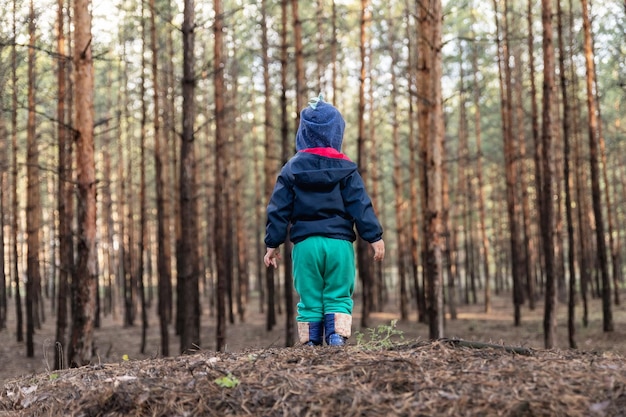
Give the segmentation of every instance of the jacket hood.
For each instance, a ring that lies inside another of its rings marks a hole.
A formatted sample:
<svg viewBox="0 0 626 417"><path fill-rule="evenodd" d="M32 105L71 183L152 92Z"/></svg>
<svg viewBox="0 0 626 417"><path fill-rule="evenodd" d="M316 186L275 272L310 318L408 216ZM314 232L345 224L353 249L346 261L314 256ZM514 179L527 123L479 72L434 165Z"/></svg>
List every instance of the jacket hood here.
<svg viewBox="0 0 626 417"><path fill-rule="evenodd" d="M306 152L300 152L291 161L289 170L293 176L295 184L306 187L313 186L315 187L336 184L353 173L357 168L355 163L347 159L319 156L319 155Z"/></svg>
<svg viewBox="0 0 626 417"><path fill-rule="evenodd" d="M321 97L313 100L306 108L301 111L299 128L296 134L296 150L299 151L310 148L318 148L331 147L340 152L341 150L345 126L345 122L341 114L335 107L328 103L324 102Z"/></svg>

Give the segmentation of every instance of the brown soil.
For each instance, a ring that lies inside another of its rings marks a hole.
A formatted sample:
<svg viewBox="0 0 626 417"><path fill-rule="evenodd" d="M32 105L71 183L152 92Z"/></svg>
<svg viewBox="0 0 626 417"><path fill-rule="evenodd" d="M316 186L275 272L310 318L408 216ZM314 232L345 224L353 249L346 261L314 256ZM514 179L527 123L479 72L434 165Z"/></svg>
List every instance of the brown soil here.
<svg viewBox="0 0 626 417"><path fill-rule="evenodd" d="M525 416L584 415L613 416L626 415L626 309L623 304L613 308L615 332L603 333L600 300L592 300L589 328L577 325L578 351L567 350L566 306L558 307L557 349L543 350L543 308L522 311L523 325L517 328L513 327L509 296L495 299L493 311L487 315L479 305L459 307L459 319L446 321L446 337L491 343L496 346L479 349L446 342L427 342L428 327L415 322L414 313L410 321L397 323L397 334L387 341L382 330L390 330L389 322L398 318L395 305L373 316L370 329L359 329L359 315L355 314L354 335L346 349L320 348L316 349L294 348L284 349L284 316L278 316L279 324L270 332L265 331L264 316L258 313L258 304L251 304L248 322L231 325L227 331L227 353L214 353L214 329L211 317L203 316L203 349L199 354L170 358L160 358L157 320L151 313L147 353L139 353L141 327L123 328L120 318L106 317L96 333L98 361L91 366L58 372L52 372L54 321L50 316L36 336L36 358L25 358L25 346L15 342L13 320L0 336L0 417L19 415L82 415L86 416L270 415L496 415ZM170 351L178 352L178 340L172 333ZM225 382L240 381L235 387L227 388L218 383L222 377ZM516 353L501 348L505 346L529 348Z"/></svg>

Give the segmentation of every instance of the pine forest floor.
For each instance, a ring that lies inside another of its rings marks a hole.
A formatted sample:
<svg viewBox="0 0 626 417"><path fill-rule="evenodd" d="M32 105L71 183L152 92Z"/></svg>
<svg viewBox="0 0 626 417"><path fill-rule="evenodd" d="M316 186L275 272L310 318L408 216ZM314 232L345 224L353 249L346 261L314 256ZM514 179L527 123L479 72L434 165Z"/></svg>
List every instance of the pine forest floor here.
<svg viewBox="0 0 626 417"><path fill-rule="evenodd" d="M622 291L622 304L613 307L614 332L602 332L601 300L593 298L590 303L590 324L586 329L580 324L581 306L577 305L576 350L568 349L566 305L558 305L557 347L543 350L543 308L540 302L534 311L522 308L522 326L514 327L510 294L494 297L492 312L486 313L481 305L459 306L457 320L446 319L445 340L428 341L428 326L417 323L414 312L409 321L397 323L395 329L389 324L398 318L397 306L390 304L384 312L373 314L370 329L360 329L358 296L353 327L354 334L346 348L317 347L284 347L284 315L278 315L278 324L270 333L265 330L264 315L259 313L258 302L250 304L247 321L227 327L227 352L214 352L214 319L205 311L202 320L202 348L196 354L163 358L159 353L158 321L152 307L149 322L147 351L139 354L141 326L123 327L120 317L103 317L102 326L95 332L98 362L82 368L53 372L54 317L49 316L35 336L36 358L25 358L25 344L15 342L14 305L10 306L9 328L0 332L0 416L218 416L222 415L305 416L378 416L382 415L421 416L626 416L626 291ZM178 352L178 338L171 332L170 352Z"/></svg>

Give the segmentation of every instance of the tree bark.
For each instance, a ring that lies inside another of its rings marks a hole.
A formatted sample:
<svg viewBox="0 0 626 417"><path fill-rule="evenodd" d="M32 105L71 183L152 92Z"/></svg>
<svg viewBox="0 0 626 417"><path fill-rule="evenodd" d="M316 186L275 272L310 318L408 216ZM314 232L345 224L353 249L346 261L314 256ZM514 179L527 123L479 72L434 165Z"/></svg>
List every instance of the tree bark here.
<svg viewBox="0 0 626 417"><path fill-rule="evenodd" d="M409 201L410 220L410 236L409 240L410 258L410 274L413 280L413 284L417 307L418 322L425 322L425 298L423 289L420 285L420 276L419 269L420 262L419 231L419 200L418 196L421 191L418 185L418 175L420 175L420 170L418 164L419 153L418 148L418 138L415 132L415 106L414 102L417 95L415 89L417 67L414 56L419 54L414 53L415 47L412 41L409 25L407 25L408 53L408 61L409 65L408 76L409 103L408 116L408 121L409 131L408 136L409 166L409 184L410 192ZM407 18L412 15L408 0L406 0L406 8ZM422 187L425 185L420 183Z"/></svg>
<svg viewBox="0 0 626 417"><path fill-rule="evenodd" d="M565 64L566 56L566 52L563 40L564 33L563 24L563 12L561 4L561 0L557 0L557 27L559 54L558 62L559 66L561 96L563 105L562 118L564 147L563 151L564 157L563 173L565 181L565 210L567 226L568 258L569 291L568 300L568 333L569 347L573 349L577 348L576 337L575 315L576 295L576 253L573 210L572 203L572 195L573 181L570 166L571 153L570 138L572 136L571 127L571 104L569 100L569 93L568 88L569 82Z"/></svg>
<svg viewBox="0 0 626 417"><path fill-rule="evenodd" d="M405 235L406 230L405 213L404 207L405 203L404 196L404 181L402 169L403 160L402 159L398 115L398 87L397 78L395 70L398 64L398 59L394 47L396 40L394 33L393 16L388 16L389 34L389 49L392 61L390 66L391 78L391 107L393 150L393 182L395 198L394 204L396 223L396 232L398 248L398 254L396 259L398 271L400 316L401 320L406 321L409 317L409 302L407 286L407 267L406 258L404 255L407 247ZM382 304L377 307L382 308Z"/></svg>
<svg viewBox="0 0 626 417"><path fill-rule="evenodd" d="M93 65L91 47L91 29L90 0L74 0L74 38L75 52L74 57L75 79L75 104L76 157L78 204L77 214L78 218L78 237L76 273L72 280L73 298L72 312L73 316L72 333L69 354L69 366L83 366L91 361L96 302L97 270L96 235L96 187L93 124L94 118L93 109Z"/></svg>
<svg viewBox="0 0 626 417"><path fill-rule="evenodd" d="M5 233L4 229L5 225L5 199L8 189L8 169L3 169L0 174L0 246L3 250L0 250L0 330L6 329L7 323L8 303L7 292L7 272L5 264ZM6 139L0 142L0 166L8 167L8 148ZM6 138L8 135L5 122L4 111L0 115L0 137ZM4 91L5 85L2 81L0 88Z"/></svg>
<svg viewBox="0 0 626 417"><path fill-rule="evenodd" d="M553 192L554 163L553 158L554 126L553 106L555 102L555 64L552 28L552 5L551 0L542 0L543 53L544 71L542 114L542 146L543 150L542 167L542 184L541 195L542 203L540 216L542 233L542 243L545 268L546 281L543 328L544 332L544 344L547 349L554 347L556 332L556 313L557 299L556 289L558 277L555 262L554 238L555 234Z"/></svg>
<svg viewBox="0 0 626 417"><path fill-rule="evenodd" d="M73 204L72 169L72 138L66 124L66 109L65 105L67 100L66 81L66 51L64 23L65 19L63 12L65 0L58 0L57 21L57 51L59 55L57 63L57 75L58 91L57 104L58 168L57 207L58 211L59 259L60 268L58 278L57 301L57 318L54 369L61 369L66 366L64 352L66 341L68 322L68 284L74 268L74 253L71 224L71 220L74 215Z"/></svg>
<svg viewBox="0 0 626 417"><path fill-rule="evenodd" d="M611 305L611 286L608 268L608 263L604 229L604 224L601 201L600 178L598 155L598 126L597 109L593 92L595 68L591 37L591 27L587 0L581 0L582 4L584 43L586 75L587 97L589 151L593 206L596 228L596 240L602 284L603 328L604 332L612 332L614 328Z"/></svg>
<svg viewBox="0 0 626 417"><path fill-rule="evenodd" d="M444 316L443 303L442 238L442 151L444 134L441 89L441 47L442 13L440 0L431 0L419 8L418 85L418 105L420 145L424 158L422 162L425 166L425 185L426 195L423 201L425 233L424 237L425 245L426 306L429 328L429 337L433 340L443 337L443 320Z"/></svg>
<svg viewBox="0 0 626 417"><path fill-rule="evenodd" d="M183 94L182 117L182 134L180 152L180 169L179 184L181 238L178 245L177 262L177 278L181 284L179 288L178 300L184 300L181 306L182 319L180 333L180 353L187 353L200 347L199 265L198 252L198 211L196 175L196 161L194 144L195 106L195 75L194 70L195 60L194 56L195 6L194 0L185 0L184 5L182 30L183 46L183 69L182 88Z"/></svg>
<svg viewBox="0 0 626 417"><path fill-rule="evenodd" d="M369 4L369 0L361 0L360 19L360 41L359 45L360 53L360 73L359 84L358 117L357 154L357 166L364 183L367 184L368 178L367 164L365 160L366 153L365 146L366 142L365 133L365 97L366 67L366 53L367 31L370 20ZM357 240L357 257L358 273L362 283L362 303L361 326L368 327L371 308L373 278L368 264L367 253L368 248L366 243L360 236Z"/></svg>
<svg viewBox="0 0 626 417"><path fill-rule="evenodd" d="M21 280L19 274L18 240L19 210L19 204L17 196L18 185L18 173L17 152L18 148L17 141L17 128L18 95L17 58L16 43L11 46L12 91L11 118L12 162L12 218L11 255L12 275L14 280L15 290L16 332L16 339L18 343L24 341L24 329L21 290ZM12 33L17 35L16 20L17 22L17 1L14 0L12 10Z"/></svg>
<svg viewBox="0 0 626 417"><path fill-rule="evenodd" d="M506 187L506 198L508 218L510 233L510 244L511 268L513 284L514 324L518 327L521 323L521 306L523 302L521 285L520 258L520 235L518 215L517 180L517 164L516 152L511 129L511 86L509 62L508 33L507 15L508 11L508 4L506 0L503 13L504 25L504 44L500 38L500 23L498 19L498 11L497 0L493 0L496 20L498 51L497 61L498 65L501 103L502 129L504 145Z"/></svg>
<svg viewBox="0 0 626 417"><path fill-rule="evenodd" d="M484 282L484 309L485 313L489 313L492 307L491 298L491 279L490 264L489 241L486 229L485 200L485 195L483 175L483 163L481 117L481 110L480 101L481 91L478 78L479 71L478 66L478 47L475 42L472 47L472 59L473 87L472 92L474 107L474 126L476 153L476 175L478 191L479 228L482 251Z"/></svg>
<svg viewBox="0 0 626 417"><path fill-rule="evenodd" d="M287 48L288 44L287 37L287 1L282 1L281 16L282 21L281 30L281 139L282 146L281 163L285 164L293 152L294 147L289 134L289 117L287 111ZM284 269L285 315L285 344L287 347L292 346L297 342L295 318L296 313L294 303L291 246L287 241L283 249L284 255ZM271 86L268 67L264 73L267 78L265 82L266 90L267 94L265 103L268 107L266 109L266 119L268 132L266 132L266 136L267 140L273 140L273 135L269 130L271 126L270 92ZM277 173L274 171L270 179L272 183ZM269 56L266 56L267 64L269 65ZM298 107L296 109L298 113L302 109ZM266 35L265 33L267 43L267 32Z"/></svg>
<svg viewBox="0 0 626 417"><path fill-rule="evenodd" d="M36 123L35 108L36 104L35 91L36 76L35 71L36 62L35 57L36 30L34 5L32 0L30 0L29 13L28 82L28 105L27 128L27 205L26 216L27 238L27 274L26 297L26 357L34 357L34 334L37 310L38 288L41 279L39 262L40 234L41 225L40 212L39 166L39 154L36 136Z"/></svg>
<svg viewBox="0 0 626 417"><path fill-rule="evenodd" d="M264 122L265 156L264 170L265 176L265 201L267 206L273 189L277 173L276 169L277 163L273 159L276 154L276 149L272 133L271 108L271 98L269 71L269 57L267 54L267 47L263 47L264 87ZM282 127L286 132L288 123L286 119L287 111L286 85L287 63L287 1L282 1L281 6L281 100ZM275 293L275 272L273 268L269 267L265 269L265 286L267 303L266 324L266 330L271 331L276 324ZM267 35L267 0L262 0L262 11L263 15L262 34L262 44L268 47ZM284 247L288 245L285 241Z"/></svg>
<svg viewBox="0 0 626 417"><path fill-rule="evenodd" d="M156 181L157 238L158 309L161 343L161 352L163 356L169 356L169 336L168 325L171 321L171 297L172 293L171 274L171 260L170 208L168 194L168 188L166 184L169 177L169 154L167 144L163 144L163 136L161 132L161 103L159 99L161 90L159 77L157 33L156 26L156 9L155 0L150 0L150 40L152 53L151 70L154 93L154 119L153 123L154 137L154 157Z"/></svg>
<svg viewBox="0 0 626 417"><path fill-rule="evenodd" d="M230 251L227 244L228 204L226 191L227 149L227 138L225 133L224 84L223 33L223 13L221 0L214 0L214 9L216 17L214 24L214 90L215 112L215 154L216 158L215 167L215 240L222 243L216 245L217 279L217 315L216 338L216 350L221 351L226 347L226 306L227 278L229 274L227 260Z"/></svg>

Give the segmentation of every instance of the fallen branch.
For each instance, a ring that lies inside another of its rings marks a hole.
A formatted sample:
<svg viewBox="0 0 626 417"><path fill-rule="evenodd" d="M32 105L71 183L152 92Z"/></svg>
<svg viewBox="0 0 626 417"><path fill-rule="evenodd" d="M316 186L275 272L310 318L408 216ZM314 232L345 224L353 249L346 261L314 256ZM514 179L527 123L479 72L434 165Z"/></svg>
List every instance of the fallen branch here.
<svg viewBox="0 0 626 417"><path fill-rule="evenodd" d="M501 349L507 352L528 356L532 356L532 350L528 348L522 347L515 347L482 342L472 341L468 341L460 339L440 338L438 341L449 344L455 347L465 347L475 349L481 349L488 348Z"/></svg>

